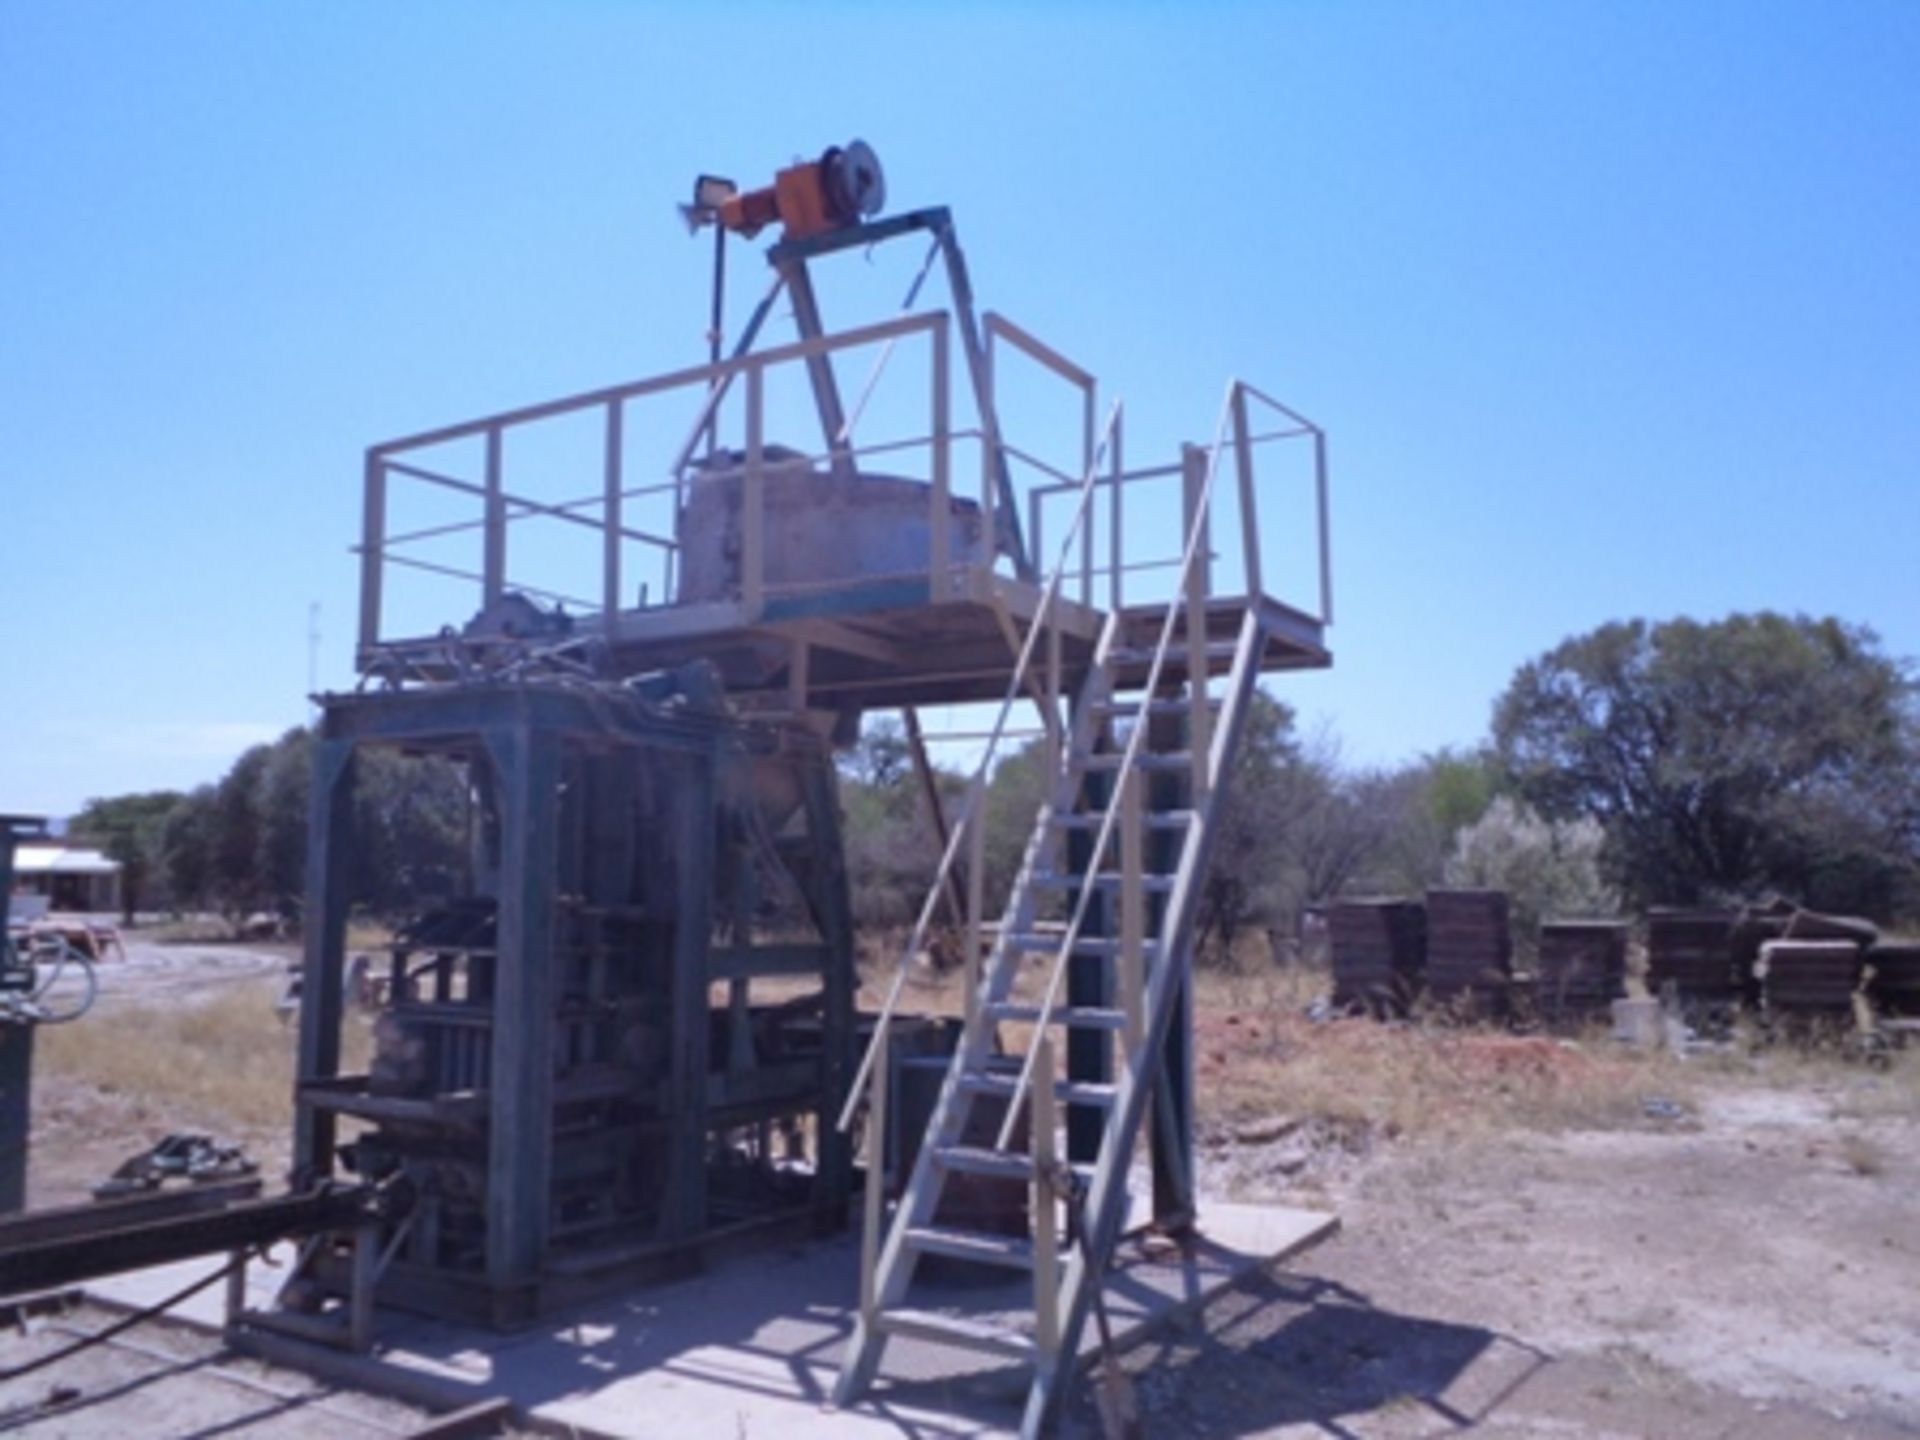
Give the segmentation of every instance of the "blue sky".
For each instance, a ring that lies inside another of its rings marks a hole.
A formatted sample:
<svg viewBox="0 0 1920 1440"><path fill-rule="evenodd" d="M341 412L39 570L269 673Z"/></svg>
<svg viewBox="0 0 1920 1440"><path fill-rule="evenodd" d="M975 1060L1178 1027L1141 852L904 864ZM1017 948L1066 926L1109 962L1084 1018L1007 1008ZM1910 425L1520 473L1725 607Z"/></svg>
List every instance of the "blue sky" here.
<svg viewBox="0 0 1920 1440"><path fill-rule="evenodd" d="M896 206L951 204L983 299L1086 363L1128 404L1130 457L1203 436L1226 378L1240 373L1321 421L1333 436L1337 667L1277 687L1364 764L1481 736L1492 700L1521 660L1605 620L1778 607L1872 624L1903 657L1920 645L1920 7L1909 4L1342 4L1035 7L241 4L0 4L0 493L6 657L0 708L0 808L67 812L90 795L211 780L242 746L304 717L309 604L321 604L320 682L350 683L360 450L371 441L700 359L705 259L670 210L700 169L761 179L794 156L861 134L881 150ZM869 319L896 306L918 252L874 271Z"/></svg>

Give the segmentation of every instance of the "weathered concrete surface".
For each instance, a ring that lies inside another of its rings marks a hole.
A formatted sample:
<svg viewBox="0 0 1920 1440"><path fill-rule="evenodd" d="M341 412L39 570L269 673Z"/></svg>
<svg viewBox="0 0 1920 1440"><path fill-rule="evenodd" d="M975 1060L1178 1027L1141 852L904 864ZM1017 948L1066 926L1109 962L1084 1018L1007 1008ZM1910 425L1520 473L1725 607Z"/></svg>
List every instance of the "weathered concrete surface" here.
<svg viewBox="0 0 1920 1440"><path fill-rule="evenodd" d="M694 1279L582 1309L559 1325L503 1336L406 1316L382 1314L377 1354L329 1373L374 1390L443 1394L447 1404L503 1394L535 1419L603 1436L778 1436L782 1440L862 1435L965 1436L1004 1434L1016 1425L1024 1388L1017 1372L990 1360L898 1339L890 1344L880 1383L867 1403L841 1413L826 1404L851 1325L857 1286L857 1246L851 1238L743 1260ZM1204 1210L1200 1241L1184 1254L1125 1246L1105 1293L1117 1344L1129 1344L1177 1312L1190 1311L1278 1257L1297 1252L1334 1232L1332 1215L1277 1206L1214 1204ZM143 1304L178 1289L196 1272L187 1265L100 1282L94 1292L125 1304ZM957 1288L935 1296L971 1313L1002 1314L1020 1304L1018 1284ZM188 1317L217 1324L220 1304L217 1286L182 1308ZM278 1273L254 1266L249 1289L263 1301ZM1091 1322L1082 1341L1088 1355L1098 1346Z"/></svg>

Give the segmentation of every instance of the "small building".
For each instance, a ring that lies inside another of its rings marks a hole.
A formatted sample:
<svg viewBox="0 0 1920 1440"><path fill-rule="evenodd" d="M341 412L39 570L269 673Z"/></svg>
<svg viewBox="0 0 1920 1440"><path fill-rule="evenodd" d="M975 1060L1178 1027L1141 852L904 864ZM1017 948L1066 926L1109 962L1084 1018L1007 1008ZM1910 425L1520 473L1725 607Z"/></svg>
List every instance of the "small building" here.
<svg viewBox="0 0 1920 1440"><path fill-rule="evenodd" d="M14 911L29 911L44 906L45 911L107 913L118 911L121 905L122 865L97 849L55 841L20 844L14 856Z"/></svg>

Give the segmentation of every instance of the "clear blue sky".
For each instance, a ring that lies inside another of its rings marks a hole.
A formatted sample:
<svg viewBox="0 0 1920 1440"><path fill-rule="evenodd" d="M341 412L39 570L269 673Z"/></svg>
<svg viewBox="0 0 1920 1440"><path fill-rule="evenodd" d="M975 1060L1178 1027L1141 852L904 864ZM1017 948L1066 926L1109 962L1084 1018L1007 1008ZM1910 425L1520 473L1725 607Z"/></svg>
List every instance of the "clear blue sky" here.
<svg viewBox="0 0 1920 1440"><path fill-rule="evenodd" d="M670 213L698 169L759 178L796 154L861 134L885 157L896 205L953 205L982 297L1093 366L1148 437L1199 436L1229 374L1248 376L1322 421L1333 434L1338 666L1279 691L1341 735L1350 761L1378 764L1483 735L1491 701L1521 660L1603 620L1779 607L1871 623L1898 655L1920 654L1920 4L1714 3L741 7L592 4L0 4L0 533L5 539L0 808L68 812L89 795L214 779L242 745L303 719L308 604L322 604L322 684L349 683L360 449L390 435L697 360L703 323L704 260Z"/></svg>

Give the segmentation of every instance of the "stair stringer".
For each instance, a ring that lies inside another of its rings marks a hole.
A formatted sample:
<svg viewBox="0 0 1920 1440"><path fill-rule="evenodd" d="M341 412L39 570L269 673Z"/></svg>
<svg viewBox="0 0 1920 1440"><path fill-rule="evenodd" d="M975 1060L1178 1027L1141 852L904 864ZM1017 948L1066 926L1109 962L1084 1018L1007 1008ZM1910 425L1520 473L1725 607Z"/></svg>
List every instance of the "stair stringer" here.
<svg viewBox="0 0 1920 1440"><path fill-rule="evenodd" d="M1133 1148L1147 1102L1154 1088L1171 1017L1175 979L1190 971L1190 947L1199 898L1218 827L1216 819L1225 801L1221 782L1234 760L1259 672L1256 658L1267 637L1253 606L1246 611L1229 678L1230 685L1210 747L1206 772L1210 781L1204 803L1196 803L1160 931L1160 959L1151 972L1145 998L1142 1031L1120 1070L1115 1101L1109 1111L1083 1214L1088 1243L1073 1250L1062 1278L1060 1344L1050 1364L1037 1365L1019 1433L1036 1438L1051 1418L1077 1365L1079 1336L1110 1261L1122 1215ZM1206 703L1206 688L1203 682L1190 687L1196 703ZM1097 1265L1086 1263L1089 1249Z"/></svg>
<svg viewBox="0 0 1920 1440"><path fill-rule="evenodd" d="M1052 822L1053 815L1072 807L1084 777L1083 760L1091 751L1099 729L1098 708L1113 693L1109 653L1120 641L1121 617L1118 611L1109 614L1073 708L1073 716L1050 790L1038 812L978 989L975 1014L970 1017L936 1099L932 1117L876 1263L875 1314L858 1314L834 1391L834 1404L845 1406L865 1392L875 1378L888 1338L874 1316L900 1304L911 1283L918 1256L906 1239L908 1232L931 1222L945 1185L936 1173L935 1151L959 1140L975 1098L962 1087L962 1076L986 1063L995 1029L986 1007L1005 998L1017 976L1019 952L1011 938L1031 927L1036 897L1033 875L1046 868L1064 844L1064 835Z"/></svg>

